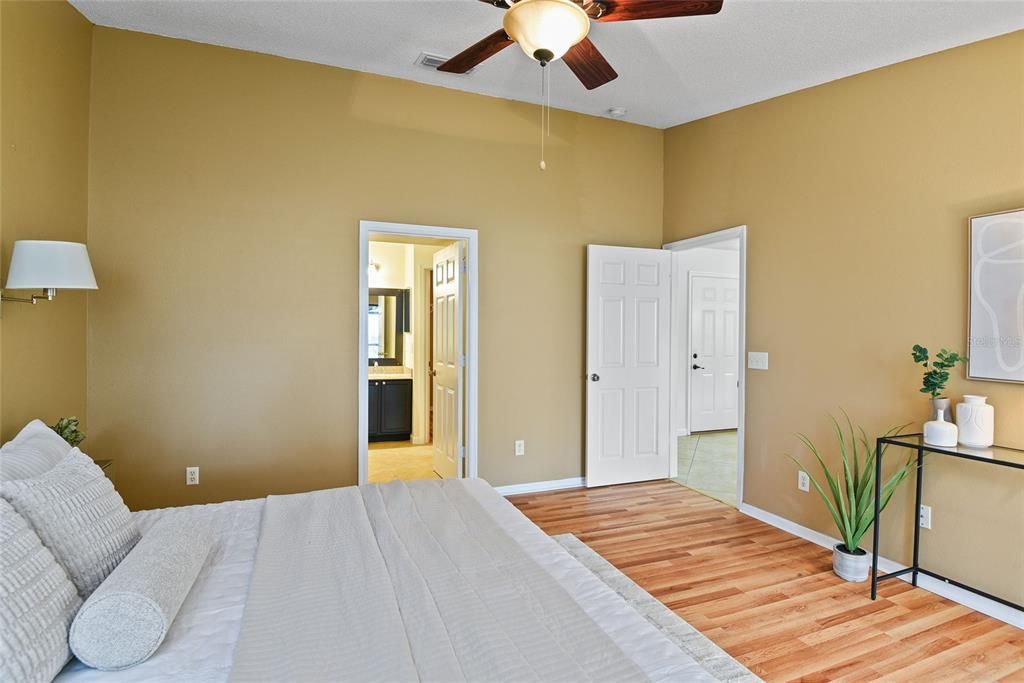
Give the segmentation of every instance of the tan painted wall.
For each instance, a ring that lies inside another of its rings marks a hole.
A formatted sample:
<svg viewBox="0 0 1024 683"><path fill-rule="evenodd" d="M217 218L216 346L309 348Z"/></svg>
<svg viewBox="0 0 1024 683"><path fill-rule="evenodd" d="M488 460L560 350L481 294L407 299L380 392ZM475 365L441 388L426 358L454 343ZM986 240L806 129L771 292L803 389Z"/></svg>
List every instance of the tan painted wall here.
<svg viewBox="0 0 1024 683"><path fill-rule="evenodd" d="M3 180L0 191L0 267L5 281L13 242L19 239L52 239L85 242L87 229L87 170L89 94L92 25L66 2L26 2L6 0L0 3L2 26L0 81L2 104L0 111L3 140L0 164ZM32 305L3 303L0 395L0 439L8 440L29 420L37 416L51 422L63 415L79 415L86 433L86 293L61 290L54 301ZM11 291L11 296L26 296L31 292Z"/></svg>
<svg viewBox="0 0 1024 683"><path fill-rule="evenodd" d="M770 371L748 371L745 497L749 503L822 531L835 533L819 498L796 490L796 468L785 455L799 452L793 433L801 430L827 443L825 413L843 406L873 433L887 425L924 420L927 410L909 354L913 343L963 349L967 333L967 216L1024 206L1024 31L838 81L675 128L666 133L665 239L674 240L742 223L749 226L748 349L770 352ZM934 459L926 465L925 502L933 505L933 531L923 533L923 561L936 570L966 579L1021 603L1024 596L1024 472ZM952 396L981 392L997 407L997 441L1024 449L1024 385L966 381L958 370L948 387ZM910 502L891 507L883 552L904 557L911 530Z"/></svg>
<svg viewBox="0 0 1024 683"><path fill-rule="evenodd" d="M89 403L91 455L117 458L119 488L132 508L251 497L354 483L356 471L358 220L368 219L480 229L481 474L497 485L580 476L583 456L584 245L590 242L656 246L662 241L662 133L658 130L554 111L547 173L538 171L537 107L306 63L98 27L94 32L89 241L95 269L104 286L89 301ZM201 486L184 487L185 465L201 466ZM527 440L527 456L510 458L516 438Z"/></svg>

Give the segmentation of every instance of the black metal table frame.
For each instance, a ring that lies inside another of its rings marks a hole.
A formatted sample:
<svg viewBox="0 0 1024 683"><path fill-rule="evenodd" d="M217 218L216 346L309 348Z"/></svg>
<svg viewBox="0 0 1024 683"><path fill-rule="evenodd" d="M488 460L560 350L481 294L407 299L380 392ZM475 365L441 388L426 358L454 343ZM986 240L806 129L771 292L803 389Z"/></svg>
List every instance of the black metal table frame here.
<svg viewBox="0 0 1024 683"><path fill-rule="evenodd" d="M893 437L880 437L876 439L874 497L874 522L873 526L871 600L877 599L878 582L912 573L912 584L917 587L919 574L923 574L1013 608L1024 611L1024 606L988 593L958 581L921 567L919 562L920 524L918 520L922 500L923 462L925 452L938 454L1018 469L1024 469L1024 464L990 459L983 457L955 451L925 444L921 434L906 434ZM882 475L883 445L891 445L917 450L916 481L913 552L912 565L903 569L878 576L880 504ZM910 444L900 439L922 437L917 445Z"/></svg>

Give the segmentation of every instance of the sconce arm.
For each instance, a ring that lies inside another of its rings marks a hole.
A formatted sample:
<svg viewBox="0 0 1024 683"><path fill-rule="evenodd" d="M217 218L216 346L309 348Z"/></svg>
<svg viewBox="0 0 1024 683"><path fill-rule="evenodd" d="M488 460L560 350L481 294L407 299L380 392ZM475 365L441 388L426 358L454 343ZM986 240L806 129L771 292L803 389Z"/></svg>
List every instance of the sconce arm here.
<svg viewBox="0 0 1024 683"><path fill-rule="evenodd" d="M40 300L50 301L54 299L56 294L56 288L46 288L43 294L34 294L29 297L22 298L20 297L13 297L5 295L0 295L0 301L9 302L35 304Z"/></svg>

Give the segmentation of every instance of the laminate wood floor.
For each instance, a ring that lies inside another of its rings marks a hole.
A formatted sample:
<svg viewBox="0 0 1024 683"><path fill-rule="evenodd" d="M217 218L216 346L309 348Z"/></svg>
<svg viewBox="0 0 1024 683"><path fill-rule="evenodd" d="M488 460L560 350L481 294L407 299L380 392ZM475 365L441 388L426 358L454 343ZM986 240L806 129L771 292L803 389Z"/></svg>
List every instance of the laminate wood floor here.
<svg viewBox="0 0 1024 683"><path fill-rule="evenodd" d="M897 580L882 583L878 601L870 601L868 585L843 582L831 572L831 552L745 515L733 508L669 481L514 496L509 500L548 534L572 533L766 681L1024 681L1024 631Z"/></svg>

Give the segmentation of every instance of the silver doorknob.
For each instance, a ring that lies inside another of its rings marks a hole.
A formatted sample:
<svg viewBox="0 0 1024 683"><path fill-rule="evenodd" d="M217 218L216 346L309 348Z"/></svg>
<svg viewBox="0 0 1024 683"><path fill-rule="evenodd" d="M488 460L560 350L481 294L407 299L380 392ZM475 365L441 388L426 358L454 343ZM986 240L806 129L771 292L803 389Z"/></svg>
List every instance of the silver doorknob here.
<svg viewBox="0 0 1024 683"><path fill-rule="evenodd" d="M595 373L594 373L590 375L590 380L594 382L598 382L600 379L599 375Z"/></svg>

